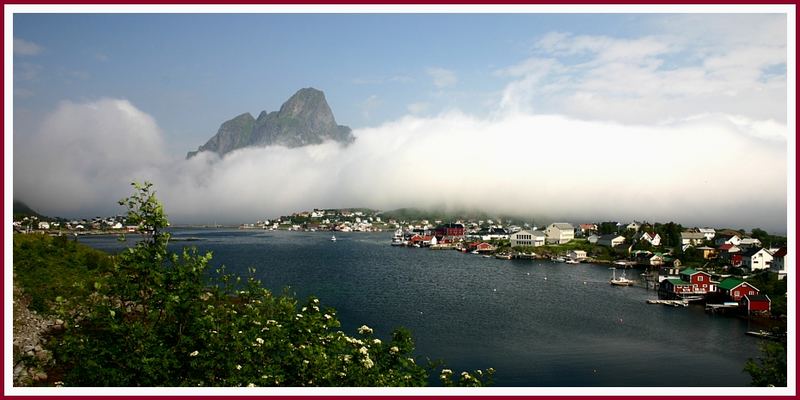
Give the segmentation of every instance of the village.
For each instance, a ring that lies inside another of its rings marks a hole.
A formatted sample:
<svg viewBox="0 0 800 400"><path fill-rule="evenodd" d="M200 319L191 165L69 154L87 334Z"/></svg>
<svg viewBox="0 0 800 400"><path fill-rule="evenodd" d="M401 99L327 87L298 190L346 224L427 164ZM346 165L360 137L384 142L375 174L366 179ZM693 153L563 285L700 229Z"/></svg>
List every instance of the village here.
<svg viewBox="0 0 800 400"><path fill-rule="evenodd" d="M538 228L530 223L501 218L460 219L445 223L443 219L405 218L371 209L314 209L251 224L243 224L239 229L351 232L377 232L395 230L390 245L433 250L454 250L487 258L545 260L567 264L587 263L606 264L623 271L623 278L613 278L611 284L642 286L657 293L660 299L653 304L686 305L690 302L704 304L708 312L764 317L786 315L786 237L770 235L760 229L750 231L701 227L685 228L676 223L610 222L576 224L557 222ZM625 269L635 269L640 272L638 280L624 278Z"/></svg>
<svg viewBox="0 0 800 400"><path fill-rule="evenodd" d="M676 223L610 222L576 224L557 222L538 228L532 224L510 219L457 219L453 222L420 218L401 218L370 209L316 209L240 225L239 229L283 230L289 231L374 232L395 231L390 245L433 250L452 250L488 258L542 260L568 264L587 263L609 265L622 271L622 278L611 280L612 284L642 286L657 293L659 300L654 304L686 305L690 302L704 304L709 312L766 317L786 314L786 238L755 229L749 234L742 230L703 228L684 228ZM54 219L26 215L13 222L15 231L24 233L33 232L56 234L118 233L135 232L137 227L127 225L123 216L74 220ZM626 269L636 269L639 276L637 280L625 278Z"/></svg>
<svg viewBox="0 0 800 400"><path fill-rule="evenodd" d="M755 228L756 235L730 229L696 228L684 229L677 224L619 223L586 224L554 223L540 229L515 226L504 227L498 224L483 225L484 221L468 223L459 222L435 225L410 225L396 230L391 245L424 248L434 250L451 249L466 253L504 259L542 259L571 264L586 262L611 265L619 269L641 269L639 281L614 278L609 283L625 286L635 284L657 292L659 300L654 300L649 303L677 306L685 306L692 302L704 304L708 312L744 315L751 317L766 317L785 314L786 291L785 280L787 275L785 238L771 236ZM756 286L761 283L769 287L763 290ZM772 307L780 302L777 310Z"/></svg>

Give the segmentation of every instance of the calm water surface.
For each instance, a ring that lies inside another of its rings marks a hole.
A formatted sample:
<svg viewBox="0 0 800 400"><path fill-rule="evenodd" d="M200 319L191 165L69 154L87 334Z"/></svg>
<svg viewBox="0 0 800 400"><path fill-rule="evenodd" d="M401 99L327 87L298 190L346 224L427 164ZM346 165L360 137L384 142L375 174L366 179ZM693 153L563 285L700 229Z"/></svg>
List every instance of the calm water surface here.
<svg viewBox="0 0 800 400"><path fill-rule="evenodd" d="M446 361L450 368L457 371L491 367L496 369L496 386L748 386L750 376L741 371L747 358L758 356L758 340L745 335L747 320L707 314L698 306L676 308L644 303L657 294L639 287L614 287L608 284L610 273L607 266L588 264L573 265L525 260L501 260L454 252L389 246L391 233L337 233L337 242L330 241L330 233L302 232L174 229L172 247L195 246L202 251L214 251L213 265L225 264L229 271L244 275L249 267L254 267L266 286L277 293L287 286L301 299L313 294L319 297L323 305L336 308L344 330L352 335L362 323L374 328L379 338L388 339L393 328L403 326L412 330L419 355ZM78 240L97 248L114 251L126 246L110 236L82 237ZM199 239L191 242L179 241L188 238Z"/></svg>

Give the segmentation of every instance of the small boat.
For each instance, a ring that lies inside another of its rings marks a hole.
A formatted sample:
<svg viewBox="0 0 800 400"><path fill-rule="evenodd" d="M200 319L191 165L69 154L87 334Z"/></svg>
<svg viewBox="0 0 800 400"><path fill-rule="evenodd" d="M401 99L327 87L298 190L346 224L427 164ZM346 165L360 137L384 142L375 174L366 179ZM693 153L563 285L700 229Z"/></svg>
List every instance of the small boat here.
<svg viewBox="0 0 800 400"><path fill-rule="evenodd" d="M579 264L579 261L577 260L572 259L568 259L564 262L568 264Z"/></svg>
<svg viewBox="0 0 800 400"><path fill-rule="evenodd" d="M557 262L564 262L567 260L563 257L559 257L561 256L553 258L552 257L552 261Z"/></svg>
<svg viewBox="0 0 800 400"><path fill-rule="evenodd" d="M470 253L472 254L476 254L476 255L480 253L476 250L475 250Z"/></svg>
<svg viewBox="0 0 800 400"><path fill-rule="evenodd" d="M495 255L495 258L500 259L510 260L512 259L512 255L510 254L503 253L499 253Z"/></svg>
<svg viewBox="0 0 800 400"><path fill-rule="evenodd" d="M337 240L335 236L336 235L333 235L330 240L334 242Z"/></svg>
<svg viewBox="0 0 800 400"><path fill-rule="evenodd" d="M610 283L611 285L622 286L630 286L634 284L634 281L626 278L624 270L621 276L622 277L617 278L615 273L616 269L617 268L608 268L612 270L612 274L613 274L611 281L610 279Z"/></svg>
<svg viewBox="0 0 800 400"><path fill-rule="evenodd" d="M406 244L404 241L403 233L402 229L397 229L399 230L396 230L392 239L391 245L394 246L402 246Z"/></svg>
<svg viewBox="0 0 800 400"><path fill-rule="evenodd" d="M780 334L767 331L763 330L759 330L757 331L746 331L746 335L757 337L768 340L781 341L786 339L785 334Z"/></svg>

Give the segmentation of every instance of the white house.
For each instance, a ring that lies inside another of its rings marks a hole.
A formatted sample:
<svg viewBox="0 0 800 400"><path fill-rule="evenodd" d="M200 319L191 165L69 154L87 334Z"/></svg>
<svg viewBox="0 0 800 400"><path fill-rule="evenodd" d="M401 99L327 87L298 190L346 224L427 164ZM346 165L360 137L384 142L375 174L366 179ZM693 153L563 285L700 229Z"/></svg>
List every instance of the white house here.
<svg viewBox="0 0 800 400"><path fill-rule="evenodd" d="M603 235L598 239L597 244L602 246L611 247L615 247L623 244L625 240L624 236L612 234L606 234L608 235Z"/></svg>
<svg viewBox="0 0 800 400"><path fill-rule="evenodd" d="M481 240L487 241L492 240L500 240L509 239L510 237L508 233L505 229L497 227L490 227L488 230L480 232Z"/></svg>
<svg viewBox="0 0 800 400"><path fill-rule="evenodd" d="M741 237L737 235L731 235L729 236L725 236L717 237L715 241L715 245L731 244L738 247L741 241Z"/></svg>
<svg viewBox="0 0 800 400"><path fill-rule="evenodd" d="M592 235L590 235L587 239L588 242L592 244L596 244L601 236L594 234Z"/></svg>
<svg viewBox="0 0 800 400"><path fill-rule="evenodd" d="M753 271L767 269L771 268L773 257L766 249L753 247L747 250L746 250L741 253L742 259L742 267Z"/></svg>
<svg viewBox="0 0 800 400"><path fill-rule="evenodd" d="M534 231L521 230L510 235L511 247L522 246L540 246L544 245L546 240L546 236L544 232L534 230Z"/></svg>
<svg viewBox="0 0 800 400"><path fill-rule="evenodd" d="M773 258L771 269L778 274L778 279L781 280L786 277L785 259L787 252L787 247L782 247L772 254Z"/></svg>
<svg viewBox="0 0 800 400"><path fill-rule="evenodd" d="M635 231L639 232L638 231L641 226L640 224L635 221L631 223L625 226L627 227L624 228Z"/></svg>
<svg viewBox="0 0 800 400"><path fill-rule="evenodd" d="M561 244L566 243L574 239L574 233L575 229L571 224L567 223L552 223L546 228L545 232L547 239L546 239L548 243L554 243Z"/></svg>
<svg viewBox="0 0 800 400"><path fill-rule="evenodd" d="M587 255L586 251L580 250L573 250L567 253L567 257L573 260L579 261L587 258Z"/></svg>
<svg viewBox="0 0 800 400"><path fill-rule="evenodd" d="M45 230L50 229L50 223L45 221L40 221L38 224L38 229L42 229Z"/></svg>
<svg viewBox="0 0 800 400"><path fill-rule="evenodd" d="M325 216L325 211L323 210L314 209L311 214L311 218L321 218Z"/></svg>
<svg viewBox="0 0 800 400"><path fill-rule="evenodd" d="M713 240L716 234L715 230L712 228L698 228L698 232L701 233L705 236L706 240Z"/></svg>
<svg viewBox="0 0 800 400"><path fill-rule="evenodd" d="M681 245L689 245L693 246L700 245L706 240L705 235L699 232L681 232Z"/></svg>
<svg viewBox="0 0 800 400"><path fill-rule="evenodd" d="M762 245L761 241L759 239L746 237L748 238L742 238L739 243L738 246L742 248L751 247L761 247Z"/></svg>
<svg viewBox="0 0 800 400"><path fill-rule="evenodd" d="M638 234L637 235L637 241L642 241L642 240L646 241L652 245L653 246L660 246L661 240L659 233L642 232Z"/></svg>

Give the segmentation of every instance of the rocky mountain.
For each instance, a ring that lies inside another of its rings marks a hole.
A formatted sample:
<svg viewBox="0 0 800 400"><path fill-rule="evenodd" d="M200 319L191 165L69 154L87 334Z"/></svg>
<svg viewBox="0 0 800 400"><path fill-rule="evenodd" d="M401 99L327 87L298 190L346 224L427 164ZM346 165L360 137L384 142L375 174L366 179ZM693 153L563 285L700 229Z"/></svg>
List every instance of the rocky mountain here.
<svg viewBox="0 0 800 400"><path fill-rule="evenodd" d="M261 147L273 145L285 146L289 148L321 143L326 140L333 140L346 145L355 141L351 129L346 126L338 125L322 91L312 88L305 88L298 91L283 104L279 111L268 112L262 111L256 119L249 113L245 113L223 123L215 135L197 150L187 154L187 159L202 151L213 151L222 156L239 148L255 146Z"/></svg>

